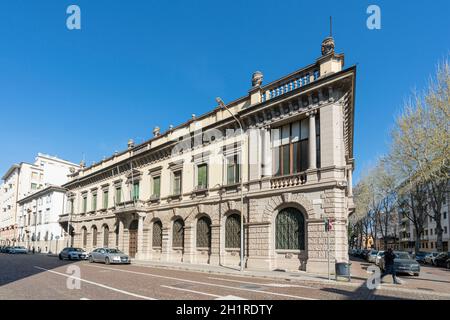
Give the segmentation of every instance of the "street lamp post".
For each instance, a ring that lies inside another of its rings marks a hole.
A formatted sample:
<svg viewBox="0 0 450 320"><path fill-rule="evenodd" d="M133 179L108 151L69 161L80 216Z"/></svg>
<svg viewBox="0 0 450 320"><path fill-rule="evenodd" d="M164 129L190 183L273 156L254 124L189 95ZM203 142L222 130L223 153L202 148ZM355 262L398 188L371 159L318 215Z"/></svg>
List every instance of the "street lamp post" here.
<svg viewBox="0 0 450 320"><path fill-rule="evenodd" d="M243 272L244 270L244 210L243 179L243 171L241 167L239 171L240 173L240 188L241 208L240 235L240 262L240 271ZM234 119L238 124L240 128L242 137L244 136L244 132L243 127L241 122L228 108L220 97L217 97L216 100L222 110L226 110ZM241 163L243 158L243 152L244 148L242 146L241 151Z"/></svg>

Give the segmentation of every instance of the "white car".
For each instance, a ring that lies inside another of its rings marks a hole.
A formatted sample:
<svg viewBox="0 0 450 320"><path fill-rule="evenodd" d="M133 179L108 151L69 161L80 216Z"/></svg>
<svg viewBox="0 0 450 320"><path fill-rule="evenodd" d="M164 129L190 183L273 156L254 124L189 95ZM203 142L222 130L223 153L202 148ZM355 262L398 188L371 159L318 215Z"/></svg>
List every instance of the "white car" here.
<svg viewBox="0 0 450 320"><path fill-rule="evenodd" d="M435 265L435 261L434 263L435 258L440 254L437 252L430 252L432 253L428 253L425 257L425 264L428 264Z"/></svg>
<svg viewBox="0 0 450 320"><path fill-rule="evenodd" d="M378 252L377 250L372 250L368 253L367 257L367 261L373 263L375 263Z"/></svg>
<svg viewBox="0 0 450 320"><path fill-rule="evenodd" d="M384 255L384 251L378 251L378 252L375 258L375 265L379 266L380 261L381 259Z"/></svg>

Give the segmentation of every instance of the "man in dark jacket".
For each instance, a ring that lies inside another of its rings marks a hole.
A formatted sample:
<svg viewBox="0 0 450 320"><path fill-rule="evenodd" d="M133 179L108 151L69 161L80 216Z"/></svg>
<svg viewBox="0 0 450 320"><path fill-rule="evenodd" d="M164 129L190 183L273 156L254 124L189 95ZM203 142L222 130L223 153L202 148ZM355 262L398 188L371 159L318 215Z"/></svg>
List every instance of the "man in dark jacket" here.
<svg viewBox="0 0 450 320"><path fill-rule="evenodd" d="M385 252L384 256L385 268L384 266L385 271L384 272L381 276L381 281L387 274L392 274L394 284L400 284L396 277L396 271L394 265L394 261L396 257L392 249L393 248L389 248L387 252Z"/></svg>

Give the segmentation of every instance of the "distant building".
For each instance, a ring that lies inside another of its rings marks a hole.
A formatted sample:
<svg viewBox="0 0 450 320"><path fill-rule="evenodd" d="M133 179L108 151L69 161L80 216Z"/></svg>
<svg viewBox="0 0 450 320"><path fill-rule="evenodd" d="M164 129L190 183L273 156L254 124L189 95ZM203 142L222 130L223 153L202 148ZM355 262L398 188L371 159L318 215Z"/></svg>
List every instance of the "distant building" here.
<svg viewBox="0 0 450 320"><path fill-rule="evenodd" d="M0 243L4 244L13 245L17 243L19 239L18 225L19 211L18 201L44 189L52 185L61 185L68 181L68 175L76 171L80 166L55 157L39 153L35 159L33 164L23 162L19 164L12 165L2 178L3 181L0 187ZM39 214L36 210L32 214ZM60 206L59 211L64 210Z"/></svg>
<svg viewBox="0 0 450 320"><path fill-rule="evenodd" d="M419 239L416 239L414 224L408 219L407 215L402 212L401 211L399 216L400 222L400 246L402 250L409 251L414 250L416 241L420 241L419 247L420 251L429 252L437 251L436 240L437 242L436 221L431 217L434 215L429 208L429 215L426 219L424 225L424 231ZM449 219L450 205L449 200L450 192L448 192L444 199L441 210L441 223L443 231L443 251L446 252L450 249L450 217ZM407 210L404 207L403 210Z"/></svg>

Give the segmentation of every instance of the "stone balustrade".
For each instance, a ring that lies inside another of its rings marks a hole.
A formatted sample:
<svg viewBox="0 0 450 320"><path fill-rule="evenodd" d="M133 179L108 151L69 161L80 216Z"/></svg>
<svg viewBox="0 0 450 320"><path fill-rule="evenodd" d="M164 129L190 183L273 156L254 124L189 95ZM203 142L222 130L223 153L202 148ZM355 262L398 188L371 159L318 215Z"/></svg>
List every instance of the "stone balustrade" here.
<svg viewBox="0 0 450 320"><path fill-rule="evenodd" d="M305 172L301 172L293 175L275 177L271 179L271 189L276 189L290 187L302 185L306 183L307 181L307 176Z"/></svg>
<svg viewBox="0 0 450 320"><path fill-rule="evenodd" d="M313 69L312 70L299 72L294 74L290 77L281 82L276 83L264 88L261 97L261 101L264 102L292 91L304 86L318 79L321 73L317 70Z"/></svg>

